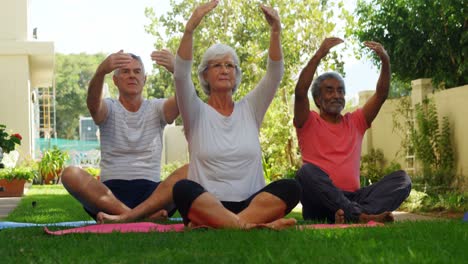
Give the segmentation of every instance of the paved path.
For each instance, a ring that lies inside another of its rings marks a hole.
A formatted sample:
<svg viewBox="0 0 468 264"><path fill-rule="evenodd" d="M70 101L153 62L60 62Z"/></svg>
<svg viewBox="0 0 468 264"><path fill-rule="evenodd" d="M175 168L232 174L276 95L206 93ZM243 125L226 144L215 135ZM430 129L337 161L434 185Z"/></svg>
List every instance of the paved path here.
<svg viewBox="0 0 468 264"><path fill-rule="evenodd" d="M15 209L21 199L21 197L3 197L1 198L0 199L0 219L2 219L6 217L9 213Z"/></svg>
<svg viewBox="0 0 468 264"><path fill-rule="evenodd" d="M4 218L10 213L14 210L19 203L21 199L21 197L0 197L0 220ZM29 189L30 183L26 183L24 191L24 194L26 194Z"/></svg>
<svg viewBox="0 0 468 264"><path fill-rule="evenodd" d="M428 216L420 215L412 213L396 211L394 213L393 211L395 221L397 222L404 221L421 221L426 220L424 221L431 220L435 220L439 218ZM292 210L300 213L302 209L302 205L300 203Z"/></svg>

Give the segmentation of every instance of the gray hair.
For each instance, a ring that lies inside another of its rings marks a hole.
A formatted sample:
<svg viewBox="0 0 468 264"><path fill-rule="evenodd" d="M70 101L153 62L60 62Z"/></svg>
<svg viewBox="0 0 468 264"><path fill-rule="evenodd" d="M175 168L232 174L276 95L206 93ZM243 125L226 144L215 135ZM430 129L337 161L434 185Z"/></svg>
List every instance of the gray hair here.
<svg viewBox="0 0 468 264"><path fill-rule="evenodd" d="M203 74L207 70L208 66L208 62L212 60L221 58L227 55L231 55L233 59L236 66L236 80L234 88L232 90L233 95L237 90L242 78L242 72L239 66L239 59L235 50L231 47L227 45L218 43L213 45L207 49L202 58L202 60L198 68L198 77L201 84L203 90L206 95L210 95L210 88L208 82L204 78Z"/></svg>
<svg viewBox="0 0 468 264"><path fill-rule="evenodd" d="M146 74L145 71L144 64L140 56L138 56L132 53L128 53L132 58L133 59L137 60L140 63L142 70L143 73ZM120 68L118 68L114 70L114 76L117 76L119 74L120 70Z"/></svg>
<svg viewBox="0 0 468 264"><path fill-rule="evenodd" d="M345 84L344 80L340 74L336 72L327 72L320 75L313 81L312 86L311 93L315 103L318 108L319 106L315 101L315 99L319 97L321 92L320 89L321 84L324 80L329 79L335 79L339 81L341 86L343 87L343 91L345 92Z"/></svg>

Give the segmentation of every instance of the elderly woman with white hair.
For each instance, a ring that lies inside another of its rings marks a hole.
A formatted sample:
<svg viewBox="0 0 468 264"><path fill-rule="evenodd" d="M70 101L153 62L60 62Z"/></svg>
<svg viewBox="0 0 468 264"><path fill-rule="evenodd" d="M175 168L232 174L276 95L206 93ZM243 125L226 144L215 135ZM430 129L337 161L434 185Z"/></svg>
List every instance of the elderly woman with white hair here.
<svg viewBox="0 0 468 264"><path fill-rule="evenodd" d="M174 75L178 105L183 120L185 133L189 145L190 160L187 180L177 182L173 189L174 201L186 224L193 227L200 226L209 226L215 228L233 228L246 229L262 226L278 229L284 228L295 224L295 219L282 218L298 204L301 192L300 187L295 180L288 179L273 182L266 186L263 174L261 152L258 134L265 114L280 84L284 70L280 38L281 27L279 17L275 10L262 5L261 8L271 29L268 65L266 74L254 89L238 102L234 102L232 96L239 86L242 76L237 53L230 47L223 44L215 44L207 50L198 69L198 76L204 91L208 96L207 104L197 96L191 76L193 36L194 31L204 16L217 6L218 1L214 0L196 8L188 22L177 53Z"/></svg>

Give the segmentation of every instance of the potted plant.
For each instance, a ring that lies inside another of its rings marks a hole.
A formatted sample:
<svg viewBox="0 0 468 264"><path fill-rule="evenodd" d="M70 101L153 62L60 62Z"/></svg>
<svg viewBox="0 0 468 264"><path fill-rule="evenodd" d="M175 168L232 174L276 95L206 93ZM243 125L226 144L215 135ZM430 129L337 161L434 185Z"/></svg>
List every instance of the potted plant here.
<svg viewBox="0 0 468 264"><path fill-rule="evenodd" d="M16 145L20 145L21 143L22 138L20 134L8 134L6 131L6 127L4 124L0 124L0 169L4 167L2 163L1 162L3 158L3 153L9 153L9 152L14 150L16 146Z"/></svg>
<svg viewBox="0 0 468 264"><path fill-rule="evenodd" d="M65 165L65 162L68 160L69 156L67 153L61 150L55 145L53 148L45 151L41 159L38 163L38 169L43 183L48 184L53 182L57 183L60 179L60 175Z"/></svg>
<svg viewBox="0 0 468 264"><path fill-rule="evenodd" d="M26 182L32 180L36 175L35 171L31 168L27 167L18 167L14 168L9 168L0 170L0 197L19 197L23 195L24 191L24 186Z"/></svg>

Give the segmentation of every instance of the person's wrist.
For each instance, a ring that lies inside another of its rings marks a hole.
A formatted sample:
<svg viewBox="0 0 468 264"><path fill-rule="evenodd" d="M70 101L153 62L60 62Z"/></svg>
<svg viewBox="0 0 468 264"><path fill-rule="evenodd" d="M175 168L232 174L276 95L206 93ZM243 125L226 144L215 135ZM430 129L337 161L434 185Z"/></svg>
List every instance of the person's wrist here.
<svg viewBox="0 0 468 264"><path fill-rule="evenodd" d="M110 72L106 71L104 67L100 66L99 66L96 71L96 75L100 76L104 76L103 77Z"/></svg>

